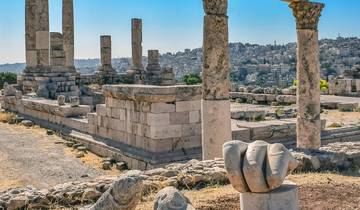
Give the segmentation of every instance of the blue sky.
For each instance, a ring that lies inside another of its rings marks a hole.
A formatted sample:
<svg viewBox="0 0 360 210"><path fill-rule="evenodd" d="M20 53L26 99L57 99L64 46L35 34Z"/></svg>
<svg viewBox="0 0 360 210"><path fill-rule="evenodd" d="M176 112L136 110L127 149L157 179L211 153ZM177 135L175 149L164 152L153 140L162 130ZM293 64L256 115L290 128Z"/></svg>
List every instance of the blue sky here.
<svg viewBox="0 0 360 210"><path fill-rule="evenodd" d="M130 56L131 52L130 41L130 19L134 17L143 19L144 56L148 49L159 49L161 53L174 52L188 48L194 48L201 47L202 41L203 14L202 5L202 0L75 0L75 36L76 58L99 58L99 36L105 34L112 35L113 43L113 57L121 57ZM264 44L277 42L282 43L294 42L296 38L295 29L295 22L290 10L286 4L279 0L229 0L229 29L231 42L244 42ZM24 4L25 0L1 0L0 13L0 63L24 62ZM326 4L319 28L320 38L336 38L339 33L343 36L360 36L360 0L318 0ZM50 0L50 31L61 31L61 0Z"/></svg>

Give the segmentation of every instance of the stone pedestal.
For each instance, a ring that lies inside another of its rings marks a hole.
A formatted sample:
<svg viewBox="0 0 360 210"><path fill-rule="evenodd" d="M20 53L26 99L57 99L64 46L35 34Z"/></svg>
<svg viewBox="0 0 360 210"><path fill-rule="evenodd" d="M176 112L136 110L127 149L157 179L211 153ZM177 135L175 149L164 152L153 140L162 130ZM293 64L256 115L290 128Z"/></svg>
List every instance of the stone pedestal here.
<svg viewBox="0 0 360 210"><path fill-rule="evenodd" d="M229 79L229 62L228 39L228 25L227 8L228 4L227 0L204 0L204 9L205 13L204 22L203 64L203 85L202 122L202 128L203 136L202 140L203 150L203 159L212 159L216 157L222 157L222 146L225 141L231 140L231 129L229 97L230 82Z"/></svg>
<svg viewBox="0 0 360 210"><path fill-rule="evenodd" d="M284 182L284 184L275 190L271 192L267 193L240 193L240 202L241 210L265 210L263 209L270 210L299 210L298 192L298 188L295 183L288 182Z"/></svg>
<svg viewBox="0 0 360 210"><path fill-rule="evenodd" d="M218 100L214 101L204 100L202 102L202 136L203 160L208 160L216 158L222 158L222 145L227 141L232 140L231 124L230 107L230 100Z"/></svg>
<svg viewBox="0 0 360 210"><path fill-rule="evenodd" d="M297 80L299 81L297 93L298 116L297 129L297 145L299 148L310 149L318 149L321 145L320 97L321 92L319 87L320 81L320 67L319 54L318 33L317 29L320 16L324 5L320 3L316 3L304 1L291 1L290 6L296 19L298 43L297 54Z"/></svg>

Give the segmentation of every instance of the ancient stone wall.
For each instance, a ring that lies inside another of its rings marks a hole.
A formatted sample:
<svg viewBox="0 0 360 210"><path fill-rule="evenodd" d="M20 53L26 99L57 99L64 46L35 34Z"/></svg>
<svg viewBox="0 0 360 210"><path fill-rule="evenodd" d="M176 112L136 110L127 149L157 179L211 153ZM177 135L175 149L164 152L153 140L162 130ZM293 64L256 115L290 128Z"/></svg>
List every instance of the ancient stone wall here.
<svg viewBox="0 0 360 210"><path fill-rule="evenodd" d="M155 86L127 85L109 86L107 85L103 87L106 104L97 106L97 112L88 115L89 123L89 133L95 135L115 141L123 145L137 149L138 151L151 156L152 160L148 167L176 160L183 160L191 158L197 158L200 156L201 140L201 124L200 120L201 98L201 86L179 86L159 87ZM133 164L133 168L145 168L145 158Z"/></svg>

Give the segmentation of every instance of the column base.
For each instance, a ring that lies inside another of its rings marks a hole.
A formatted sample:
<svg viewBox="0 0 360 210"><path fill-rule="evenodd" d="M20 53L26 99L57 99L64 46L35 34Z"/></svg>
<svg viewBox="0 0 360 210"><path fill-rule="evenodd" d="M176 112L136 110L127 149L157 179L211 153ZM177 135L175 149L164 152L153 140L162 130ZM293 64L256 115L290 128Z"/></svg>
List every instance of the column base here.
<svg viewBox="0 0 360 210"><path fill-rule="evenodd" d="M232 141L231 127L230 104L230 100L202 100L202 142L203 160L210 160L216 158L223 158L222 150L223 144L228 141Z"/></svg>
<svg viewBox="0 0 360 210"><path fill-rule="evenodd" d="M240 204L241 210L265 210L263 209L272 210L278 210L282 209L291 210L299 210L298 193L298 187L295 183L289 182L284 182L279 188L272 191L268 193L240 193Z"/></svg>

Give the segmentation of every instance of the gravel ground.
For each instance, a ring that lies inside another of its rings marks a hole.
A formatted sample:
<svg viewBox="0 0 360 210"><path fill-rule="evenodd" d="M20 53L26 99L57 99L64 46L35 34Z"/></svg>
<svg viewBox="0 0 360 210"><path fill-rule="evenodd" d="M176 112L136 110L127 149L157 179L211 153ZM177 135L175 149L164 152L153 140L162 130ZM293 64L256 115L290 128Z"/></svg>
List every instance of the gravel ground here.
<svg viewBox="0 0 360 210"><path fill-rule="evenodd" d="M63 140L55 135L51 136L46 135L46 130L38 128L26 128L22 126L4 124L0 123L0 191L15 187L22 187L30 185L40 189L46 189L52 186L72 181L83 181L103 175L104 172L83 162L82 160L76 158L69 148L67 148L62 144L58 144Z"/></svg>

